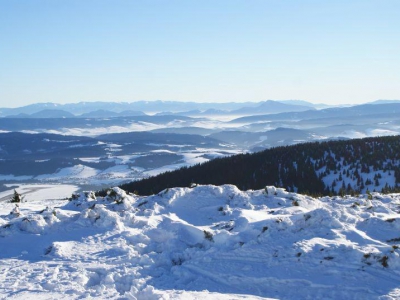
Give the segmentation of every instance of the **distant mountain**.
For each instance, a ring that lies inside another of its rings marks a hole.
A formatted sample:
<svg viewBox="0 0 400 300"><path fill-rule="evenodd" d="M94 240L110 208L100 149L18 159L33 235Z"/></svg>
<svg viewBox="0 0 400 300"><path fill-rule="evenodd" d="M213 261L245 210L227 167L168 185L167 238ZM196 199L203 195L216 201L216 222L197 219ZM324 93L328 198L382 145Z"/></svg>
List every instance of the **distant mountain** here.
<svg viewBox="0 0 400 300"><path fill-rule="evenodd" d="M52 109L46 109L31 114L23 113L19 113L15 115L8 115L4 118L9 118L7 119L14 118L62 118L72 118L76 117L72 114L68 112L62 110Z"/></svg>
<svg viewBox="0 0 400 300"><path fill-rule="evenodd" d="M313 110L315 109L308 106L286 104L276 101L271 100L267 100L254 107L245 107L229 112L234 115L256 115L271 114L275 114L285 112L297 112L302 111Z"/></svg>
<svg viewBox="0 0 400 300"><path fill-rule="evenodd" d="M142 132L125 132L127 133L106 134L98 136L97 138L103 141L118 143L128 143L126 142L142 143L165 144L184 145L188 144L200 146L203 145L219 145L220 141L214 138L210 137L201 136L193 134L162 133Z"/></svg>
<svg viewBox="0 0 400 300"><path fill-rule="evenodd" d="M194 110L178 112L172 112L170 111L157 113L156 115L177 115L181 116L198 117L220 116L230 115L231 113L230 111L218 109L208 109L203 111L203 110L196 109Z"/></svg>
<svg viewBox="0 0 400 300"><path fill-rule="evenodd" d="M119 112L119 113L107 110L100 109L95 111L94 111L80 115L77 117L84 118L111 118L115 117L140 116L146 116L146 114L140 111L134 111L130 110Z"/></svg>
<svg viewBox="0 0 400 300"><path fill-rule="evenodd" d="M226 112L228 111L219 109L215 109L211 108L213 109L208 109L203 112L202 114L205 115L223 115L228 113Z"/></svg>
<svg viewBox="0 0 400 300"><path fill-rule="evenodd" d="M77 117L84 118L107 118L116 117L119 115L118 113L107 110L100 109L98 110L82 114Z"/></svg>
<svg viewBox="0 0 400 300"><path fill-rule="evenodd" d="M230 122L233 123L243 123L264 121L281 120L292 120L315 119L340 118L347 117L360 116L364 116L382 114L391 115L400 113L400 103L394 103L390 104L378 104L374 105L370 104L366 104L349 107L338 107L319 110L310 110L298 112L288 112L284 113L272 114L256 115L238 118Z"/></svg>
<svg viewBox="0 0 400 300"><path fill-rule="evenodd" d="M314 141L325 139L320 136L315 135L314 133L307 130L303 130L290 128L277 127L276 129L264 132L260 137L259 142L255 144L251 147L251 151L256 152L254 151L259 151L273 147L280 146L294 145L295 144Z"/></svg>
<svg viewBox="0 0 400 300"><path fill-rule="evenodd" d="M298 105L305 106L314 107L314 104L310 102L302 100L275 100L278 102L286 104L294 105Z"/></svg>
<svg viewBox="0 0 400 300"><path fill-rule="evenodd" d="M66 111L57 109L46 109L38 112L34 113L29 116L31 118L73 118L76 117L72 114Z"/></svg>
<svg viewBox="0 0 400 300"><path fill-rule="evenodd" d="M239 148L245 148L250 149L253 151L258 150L262 150L276 146L283 146L296 144L302 142L312 141L316 140L315 136L311 133L307 131L289 128L278 128L273 130L262 132L247 132L235 130L223 131L211 134L209 136L227 143L235 144Z"/></svg>
<svg viewBox="0 0 400 300"><path fill-rule="evenodd" d="M171 115L188 116L198 116L202 115L202 111L198 109L194 109L194 110L185 111L177 112L168 111L162 112L157 113L156 115Z"/></svg>
<svg viewBox="0 0 400 300"><path fill-rule="evenodd" d="M270 100L258 102L212 102L208 103L172 101L155 100L155 101L117 102L84 102L63 104L49 103L38 103L16 108L0 108L0 117L23 114L31 115L44 110L62 110L70 113L76 116L98 111L108 111L116 113L123 113L122 116L142 115L139 112L153 114L158 113L167 114L165 113L184 115L204 115L239 114L243 113L251 115L254 114L266 114L288 112L298 112L310 109L320 109L332 107L322 103L316 104L302 100ZM378 100L367 104L378 104L399 103L400 100ZM132 110L135 113L127 113Z"/></svg>
<svg viewBox="0 0 400 300"><path fill-rule="evenodd" d="M231 112L227 110L215 109L211 108L203 111L198 110L194 110L185 112L177 113L176 114L189 116L194 117L200 117L215 116L219 116L230 115L231 113Z"/></svg>
<svg viewBox="0 0 400 300"><path fill-rule="evenodd" d="M241 108L245 106L255 106L258 104L254 102L233 102L219 103L215 102L209 103L190 102L170 101L165 101L157 100L155 101L118 102L85 102L64 104L46 103L38 103L16 108L0 108L0 116L17 115L21 113L32 114L43 110L52 109L60 109L71 113L75 115L80 115L101 110L110 111L118 113L126 111L137 111L154 114L155 113L168 111L172 113L192 111L195 110L204 111L209 109L224 110L232 110Z"/></svg>
<svg viewBox="0 0 400 300"><path fill-rule="evenodd" d="M263 188L268 185L273 185L286 188L286 190L317 195L354 194L370 191L380 191L385 192L400 191L400 136L372 138L299 144L293 146L279 147L251 154L242 154L213 160L206 163L188 168L184 168L139 181L126 184L120 187L132 192L137 191L143 195L156 193L167 188L178 187L187 187L194 183L201 184L235 184L243 190Z"/></svg>
<svg viewBox="0 0 400 300"><path fill-rule="evenodd" d="M178 114L180 113L175 113L170 111L167 111L163 112L159 112L154 114L154 116L160 116L171 115Z"/></svg>
<svg viewBox="0 0 400 300"><path fill-rule="evenodd" d="M85 112L89 112L88 107L92 108L90 111L96 110L92 107L97 107L97 109L105 109L117 112L121 112L125 110L131 110L140 111L147 113L167 112L168 111L173 113L184 112L195 110L203 111L209 109L230 110L240 108L247 105L250 106L257 104L253 102L229 102L221 103L213 102L209 103L172 101L155 100L157 101L138 101L129 103L127 102L94 102L90 103L88 102L72 105L67 105L67 110L73 113L72 109L77 110L85 108Z"/></svg>
<svg viewBox="0 0 400 300"><path fill-rule="evenodd" d="M156 133L169 133L188 134L207 135L208 135L217 131L219 130L215 129L212 129L197 127L165 127L167 128L163 128L151 130L151 132Z"/></svg>
<svg viewBox="0 0 400 300"><path fill-rule="evenodd" d="M396 103L400 103L400 100L377 100L372 102L366 103L369 104L374 104L372 105L381 104L387 104Z"/></svg>
<svg viewBox="0 0 400 300"><path fill-rule="evenodd" d="M148 115L141 111L128 110L126 110L121 112L117 115L124 117L135 116L146 116Z"/></svg>
<svg viewBox="0 0 400 300"><path fill-rule="evenodd" d="M278 102L282 102L281 103L294 105L307 106L318 109L322 109L331 107L334 105L328 105L321 103L315 104L307 101L301 100L285 100L279 101L278 99Z"/></svg>
<svg viewBox="0 0 400 300"><path fill-rule="evenodd" d="M20 114L12 115L8 115L4 117L6 118L30 118L31 116L31 115L24 113L18 113Z"/></svg>
<svg viewBox="0 0 400 300"><path fill-rule="evenodd" d="M121 117L121 116L110 118L34 118L18 118L14 117L6 118L0 118L0 130L7 131L11 131L36 130L40 132L52 130L57 130L64 133L70 128L77 132L76 134L81 131L85 133L85 135L97 135L103 133L111 127L117 127L116 130L133 131L144 130L166 125L173 126L178 124L182 126L190 126L199 120L184 116L151 116L145 115L143 116ZM101 132L96 132L96 128L100 128ZM78 131L74 130L79 129Z"/></svg>
<svg viewBox="0 0 400 300"><path fill-rule="evenodd" d="M120 113L130 111L154 114L167 112L180 114L184 112L192 114L220 114L225 112L238 110L244 108L248 109L262 105L265 102L226 102L220 103L216 102L206 103L193 102L165 101L158 100L156 101L117 102L85 102L64 104L46 103L38 103L16 108L0 108L0 116L18 115L22 113L30 115L45 110L62 110L70 113L76 116L98 111L108 111L116 113ZM278 111L275 108L274 112L291 111L297 111L302 110L296 107L301 105L293 105L296 106L292 108L287 107ZM132 113L125 113L122 115L132 115ZM273 102L280 103L276 101L268 100ZM271 104L269 108L272 109Z"/></svg>
<svg viewBox="0 0 400 300"><path fill-rule="evenodd" d="M39 111L50 109L50 110L55 109L59 109L63 105L52 103L35 103L33 104L16 108L0 108L0 112L1 112L0 116L6 116L24 114L30 115L34 113L41 112Z"/></svg>

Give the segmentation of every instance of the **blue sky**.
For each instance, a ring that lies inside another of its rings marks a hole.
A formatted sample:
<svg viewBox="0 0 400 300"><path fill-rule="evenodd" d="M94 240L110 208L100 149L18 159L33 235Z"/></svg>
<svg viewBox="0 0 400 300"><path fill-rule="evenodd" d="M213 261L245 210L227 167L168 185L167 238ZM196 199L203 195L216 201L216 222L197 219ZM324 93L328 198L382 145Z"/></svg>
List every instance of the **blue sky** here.
<svg viewBox="0 0 400 300"><path fill-rule="evenodd" d="M13 107L38 102L66 103L84 101L106 101L169 100L211 102L299 99L330 104L358 103L382 99L400 99L400 0L347 0L323 1L319 0L207 1L175 1L67 0L1 0L0 5L0 102L2 107Z"/></svg>

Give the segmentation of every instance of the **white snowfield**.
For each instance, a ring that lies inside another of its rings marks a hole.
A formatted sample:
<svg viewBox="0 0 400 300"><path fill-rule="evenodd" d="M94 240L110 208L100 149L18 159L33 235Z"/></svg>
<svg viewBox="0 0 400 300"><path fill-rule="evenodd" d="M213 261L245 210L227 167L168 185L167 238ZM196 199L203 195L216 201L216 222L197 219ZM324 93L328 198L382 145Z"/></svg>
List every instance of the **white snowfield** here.
<svg viewBox="0 0 400 300"><path fill-rule="evenodd" d="M11 203L0 203L0 297L11 299L76 299L89 298L112 299L257 299L261 298L289 299L400 299L400 216L400 194L385 195L373 193L369 200L367 194L359 197L325 197L316 199L271 187L255 191L241 191L233 185L215 186L210 185L191 188L173 188L148 197L129 195L119 188L113 188L107 197L97 197L91 192L81 193L69 201L30 201L16 206Z"/></svg>

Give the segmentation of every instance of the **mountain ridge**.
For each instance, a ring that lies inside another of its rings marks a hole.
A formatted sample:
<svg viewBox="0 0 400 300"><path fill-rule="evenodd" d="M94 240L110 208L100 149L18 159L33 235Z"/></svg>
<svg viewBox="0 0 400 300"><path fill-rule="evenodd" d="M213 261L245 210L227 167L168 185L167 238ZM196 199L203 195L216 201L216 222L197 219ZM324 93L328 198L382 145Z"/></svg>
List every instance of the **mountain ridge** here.
<svg viewBox="0 0 400 300"><path fill-rule="evenodd" d="M399 190L400 184L400 136L387 136L383 137L308 143L277 147L254 153L240 154L228 157L220 158L201 164L161 174L157 176L122 185L121 188L141 194L147 195L158 192L166 188L196 184L233 184L244 190L261 188L267 185L273 185L285 188L290 191L315 195L334 195L355 194L370 191L381 191L386 192Z"/></svg>
<svg viewBox="0 0 400 300"><path fill-rule="evenodd" d="M63 110L76 116L92 112L98 110L108 110L117 113L130 110L135 111L141 111L145 113L156 113L169 112L173 113L188 112L198 110L203 112L209 110L211 110L207 113L216 113L212 110L221 111L232 111L247 107L247 109L258 106L263 105L263 103L269 102L278 105L286 106L288 110L292 105L295 109L299 105L281 102L276 100L269 100L254 102L249 101L243 102L223 102L219 103L213 102L191 102L154 100L156 101L115 102L86 102L59 104L50 102L46 103L37 103L15 108L0 108L0 117L11 115L17 115L22 113L30 115L41 111L50 109ZM311 106L303 106L307 108ZM312 103L307 104L312 106Z"/></svg>

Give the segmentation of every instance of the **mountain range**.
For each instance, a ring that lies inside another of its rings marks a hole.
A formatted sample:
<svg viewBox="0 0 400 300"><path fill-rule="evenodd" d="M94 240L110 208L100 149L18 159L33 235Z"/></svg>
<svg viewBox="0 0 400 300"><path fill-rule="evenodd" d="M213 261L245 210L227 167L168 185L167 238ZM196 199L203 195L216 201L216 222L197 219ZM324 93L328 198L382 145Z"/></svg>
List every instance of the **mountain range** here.
<svg viewBox="0 0 400 300"><path fill-rule="evenodd" d="M311 108L301 101L295 100L285 104L274 101L266 101L258 103L242 103L242 112L233 106L230 111L240 115L224 115L225 111L209 108L205 111L198 109L181 113L166 112L149 115L137 110L121 110L129 108L129 104L115 105L121 109L118 113L104 108L110 108L109 103L100 103L105 107L93 110L98 103L58 106L47 104L46 110L40 110L40 104L30 106L39 110L29 115L12 116L0 118L0 131L4 136L0 141L0 184L5 184L14 180L21 182L48 182L52 176L61 182L83 184L93 183L98 186L140 179L168 171L225 156L240 153L262 151L266 149L308 142L339 140L368 137L398 135L400 126L398 115L400 111L400 104L383 101L349 107L338 107L322 109ZM64 107L83 107L91 112L77 115L64 111ZM307 110L279 113L272 113L274 109L283 108L294 107ZM176 102L159 102L160 107L165 104L168 109ZM257 110L262 115L255 115L253 110ZM186 103L186 109L192 104ZM53 134L50 138L45 134Z"/></svg>
<svg viewBox="0 0 400 300"><path fill-rule="evenodd" d="M177 114L172 112L150 115L126 109L118 112L100 108L78 115L52 107L26 115L0 118L0 266L0 297L20 299L62 298L157 299L309 299L399 299L399 212L400 188L400 147L398 103L379 103L350 107L272 113L271 103L266 102L255 106L247 105L239 116L230 115L219 109L193 110ZM353 139L358 136L378 136L362 139ZM254 109L263 114L256 117ZM278 110L281 104L272 103Z"/></svg>
<svg viewBox="0 0 400 300"><path fill-rule="evenodd" d="M67 117L102 117L131 116L144 115L144 112L151 114L159 113L162 114L177 114L190 116L207 115L245 115L275 113L295 111L302 111L311 109L315 109L313 104L308 102L301 102L302 105L269 100L264 102L224 103L202 103L188 102L166 101L141 101L129 103L119 102L86 102L71 104L39 103L17 108L0 108L0 117L22 117L39 118L46 117L50 118Z"/></svg>

